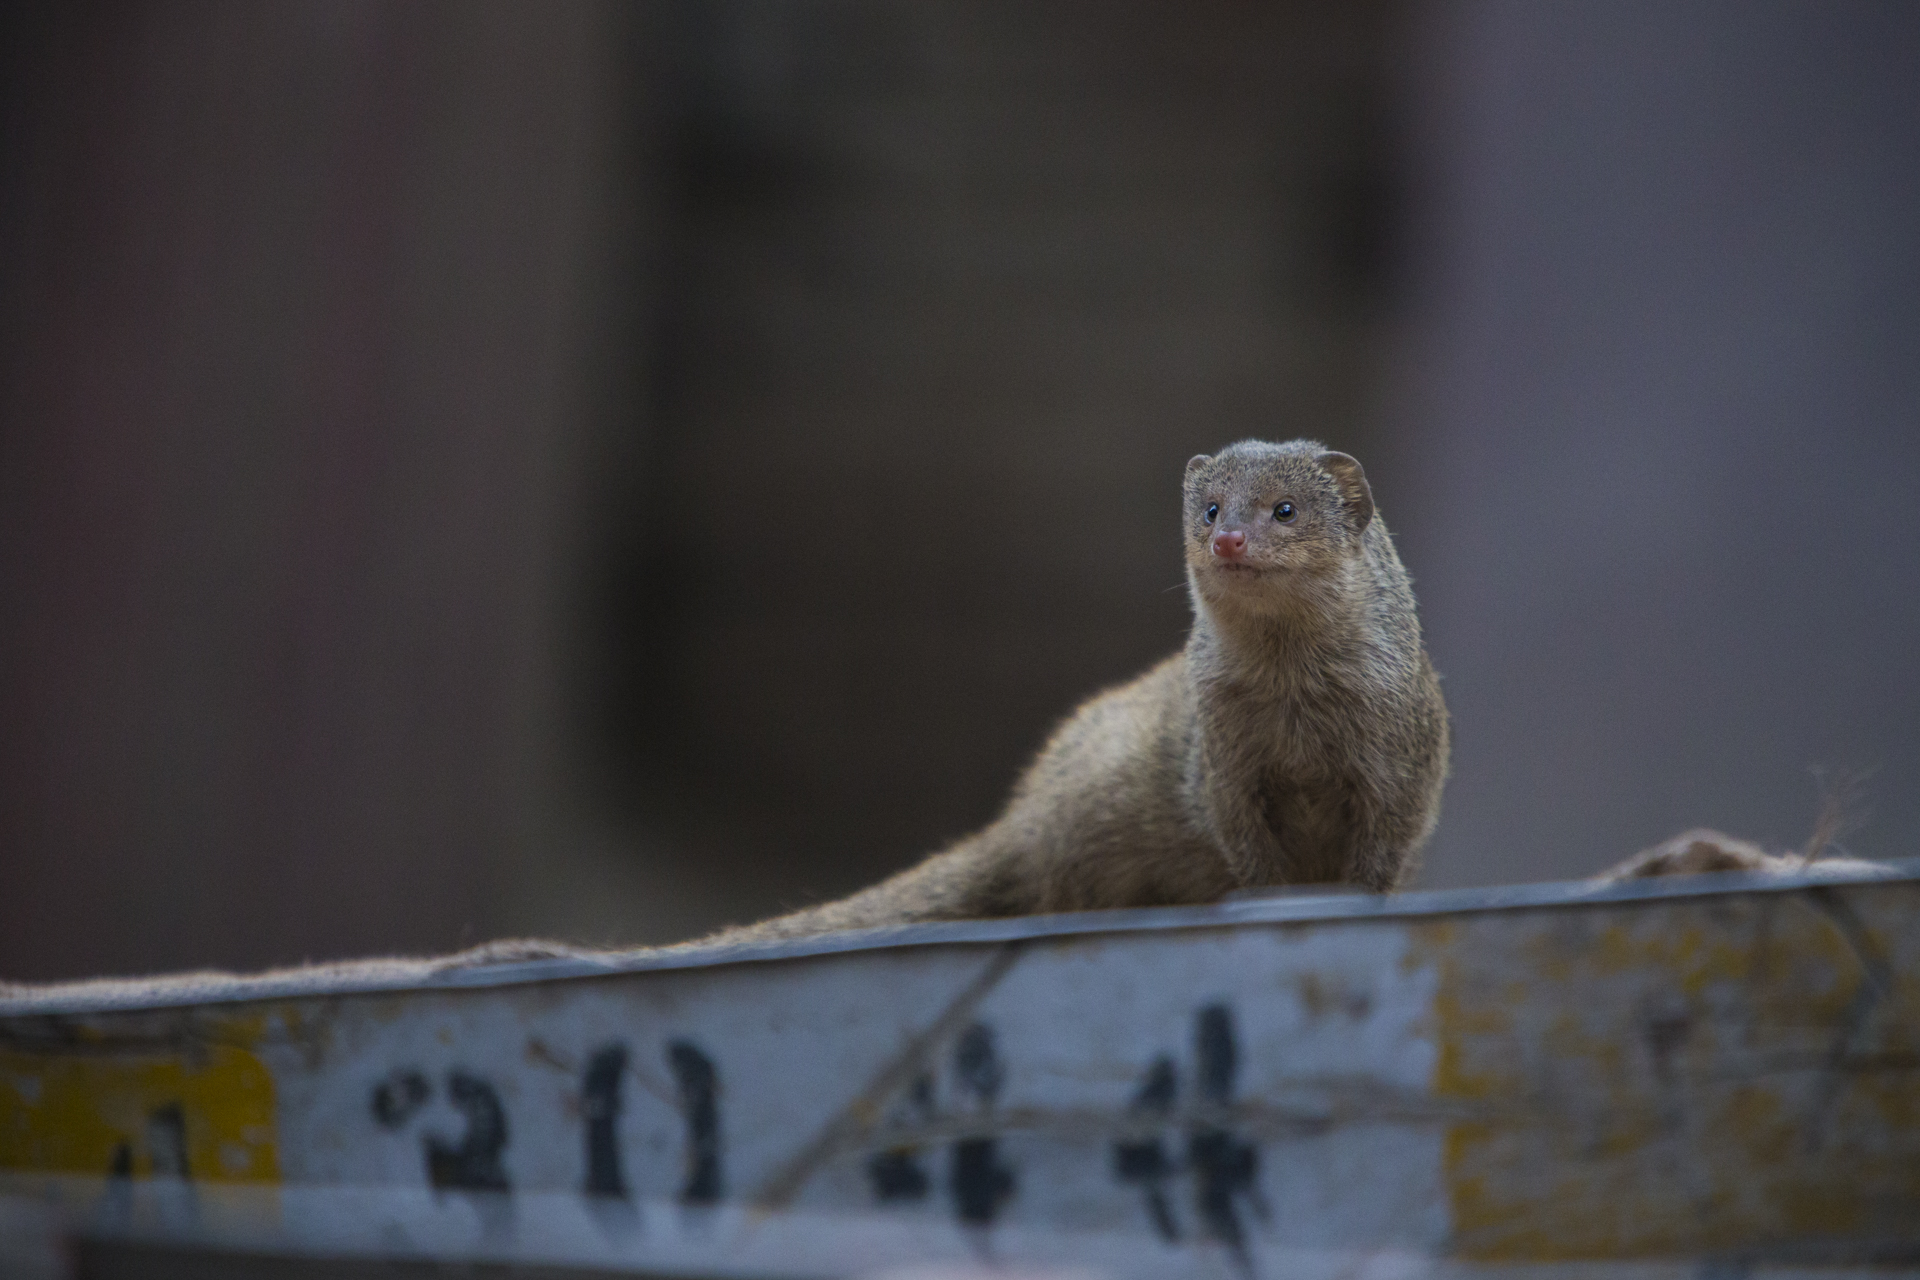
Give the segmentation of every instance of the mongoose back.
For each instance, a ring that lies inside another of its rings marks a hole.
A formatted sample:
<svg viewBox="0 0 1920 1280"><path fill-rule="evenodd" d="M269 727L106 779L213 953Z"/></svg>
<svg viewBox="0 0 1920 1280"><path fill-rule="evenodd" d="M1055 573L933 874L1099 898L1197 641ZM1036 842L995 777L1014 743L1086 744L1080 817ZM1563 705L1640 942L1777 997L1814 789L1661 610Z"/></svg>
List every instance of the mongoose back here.
<svg viewBox="0 0 1920 1280"><path fill-rule="evenodd" d="M781 937L905 922L1214 901L1236 888L1341 881L1385 892L1407 877L1436 821L1448 761L1449 729L1439 684L1424 648L1411 587L1357 460L1307 439L1278 444L1249 440L1189 461L1185 475L1183 536L1194 621L1186 647L1132 682L1094 696L1064 721L1020 780L1003 814L987 828L886 881L847 898L722 934L728 940Z"/></svg>

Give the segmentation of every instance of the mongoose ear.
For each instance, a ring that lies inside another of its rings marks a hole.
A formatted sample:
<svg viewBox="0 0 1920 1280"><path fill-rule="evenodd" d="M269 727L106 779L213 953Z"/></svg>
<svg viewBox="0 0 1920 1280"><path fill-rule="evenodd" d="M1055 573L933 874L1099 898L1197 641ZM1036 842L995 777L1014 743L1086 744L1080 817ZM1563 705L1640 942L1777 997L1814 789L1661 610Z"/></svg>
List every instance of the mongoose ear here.
<svg viewBox="0 0 1920 1280"><path fill-rule="evenodd" d="M1374 516L1374 506L1369 486L1360 463L1350 455L1335 450L1319 454L1317 461L1334 479L1342 492L1343 501L1350 523L1356 532L1364 530Z"/></svg>
<svg viewBox="0 0 1920 1280"><path fill-rule="evenodd" d="M1186 470L1191 471L1211 460L1210 455L1198 454L1189 459L1186 465Z"/></svg>

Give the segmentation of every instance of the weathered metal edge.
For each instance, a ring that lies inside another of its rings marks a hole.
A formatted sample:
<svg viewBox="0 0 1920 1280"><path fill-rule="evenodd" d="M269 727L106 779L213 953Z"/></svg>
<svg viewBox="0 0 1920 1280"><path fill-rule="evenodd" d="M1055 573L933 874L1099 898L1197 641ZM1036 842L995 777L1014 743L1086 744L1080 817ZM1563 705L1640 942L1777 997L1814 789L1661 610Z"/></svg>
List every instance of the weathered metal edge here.
<svg viewBox="0 0 1920 1280"><path fill-rule="evenodd" d="M459 967L399 976L345 974L323 984L297 975L236 976L205 986L146 992L117 989L0 995L0 1018L116 1012L356 995L482 989L553 981L773 962L919 946L986 945L1077 936L1146 933L1249 925L1392 920L1723 896L1788 893L1826 886L1920 881L1920 857L1877 863L1872 869L1814 863L1804 871L1787 874L1719 873L1607 883L1585 880L1384 894L1356 893L1274 894L1202 906L1131 909L881 927L782 941L675 945L576 956Z"/></svg>

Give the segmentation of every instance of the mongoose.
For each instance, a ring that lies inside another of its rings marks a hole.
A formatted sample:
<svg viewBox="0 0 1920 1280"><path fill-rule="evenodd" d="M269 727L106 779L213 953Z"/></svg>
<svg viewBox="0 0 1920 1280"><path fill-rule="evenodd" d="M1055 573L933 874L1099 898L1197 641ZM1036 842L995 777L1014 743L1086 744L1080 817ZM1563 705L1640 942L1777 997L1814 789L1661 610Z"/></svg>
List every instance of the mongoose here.
<svg viewBox="0 0 1920 1280"><path fill-rule="evenodd" d="M1194 622L1185 649L1129 683L1096 695L1064 721L1017 784L1006 810L991 826L883 882L847 898L721 934L726 941L771 938L914 921L1210 902L1237 888L1341 881L1384 892L1404 881L1435 824L1448 764L1449 726L1438 680L1425 651L1410 585L1358 461L1307 439L1278 444L1249 440L1188 461L1184 484L1184 543Z"/></svg>

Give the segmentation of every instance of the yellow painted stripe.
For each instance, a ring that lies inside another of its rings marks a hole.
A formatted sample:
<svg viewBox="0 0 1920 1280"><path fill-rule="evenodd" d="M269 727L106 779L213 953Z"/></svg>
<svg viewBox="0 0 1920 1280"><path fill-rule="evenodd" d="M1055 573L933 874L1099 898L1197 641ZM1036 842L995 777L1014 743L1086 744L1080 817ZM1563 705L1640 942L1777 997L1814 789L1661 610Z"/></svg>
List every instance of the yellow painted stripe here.
<svg viewBox="0 0 1920 1280"><path fill-rule="evenodd" d="M0 1049L0 1170L103 1176L120 1171L139 1178L173 1170L183 1152L188 1176L201 1181L275 1183L280 1180L273 1076L257 1055L234 1045L196 1046L191 1054L122 1051L98 1045L76 1044L43 1050Z"/></svg>

